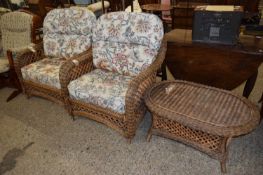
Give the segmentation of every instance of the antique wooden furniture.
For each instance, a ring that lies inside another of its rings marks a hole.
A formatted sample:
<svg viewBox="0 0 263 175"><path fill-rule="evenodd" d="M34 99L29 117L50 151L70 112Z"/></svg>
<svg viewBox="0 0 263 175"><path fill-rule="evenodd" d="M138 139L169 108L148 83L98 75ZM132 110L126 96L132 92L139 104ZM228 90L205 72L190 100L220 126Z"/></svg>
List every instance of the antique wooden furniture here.
<svg viewBox="0 0 263 175"><path fill-rule="evenodd" d="M163 26L161 20L152 14L140 13L113 12L102 15L98 20L96 26L93 31L93 41L92 54L89 58L76 62L69 62L63 66L62 88L68 96L66 101L69 112L73 117L76 115L84 116L102 123L118 131L130 141L134 136L137 128L146 111L143 100L143 96L147 88L155 82L157 70L163 62L166 51L166 43L163 39Z"/></svg>
<svg viewBox="0 0 263 175"><path fill-rule="evenodd" d="M216 5L239 5L243 6L245 11L248 15L248 17L250 13L257 13L258 11L259 0L252 1L250 0L170 0L170 4L174 7L172 11L171 12L172 22L169 20L164 20L165 24L172 24L172 29L176 28L191 29L192 25L193 9L198 5L209 5L207 4ZM140 0L141 5L157 3L161 3L162 0Z"/></svg>
<svg viewBox="0 0 263 175"><path fill-rule="evenodd" d="M42 19L44 19L50 8L51 9L56 8L58 6L58 2L51 0L27 0L28 10L34 13L35 14L39 15Z"/></svg>
<svg viewBox="0 0 263 175"><path fill-rule="evenodd" d="M110 6L109 11L113 12L114 11L124 11L126 7L131 6L133 9L133 0L107 0L110 2Z"/></svg>
<svg viewBox="0 0 263 175"><path fill-rule="evenodd" d="M7 101L11 100L18 95L21 91L21 87L15 71L13 62L21 50L23 50L32 43L37 43L41 40L36 35L36 30L39 26L41 22L41 19L35 15L17 11L18 12L11 12L6 14L2 16L1 21L1 41L3 49L3 54L0 60L0 69L1 76L0 74L1 87L7 87L5 86L11 87L17 89L8 97Z"/></svg>
<svg viewBox="0 0 263 175"><path fill-rule="evenodd" d="M68 7L74 4L73 0L27 0L27 4L28 8L23 8L26 10L28 10L35 14L36 14L42 17L43 21L47 13L51 10L59 7L62 8Z"/></svg>
<svg viewBox="0 0 263 175"><path fill-rule="evenodd" d="M141 5L150 4L156 3L160 3L160 0L139 0L139 2Z"/></svg>
<svg viewBox="0 0 263 175"><path fill-rule="evenodd" d="M23 53L15 61L15 68L25 93L29 97L34 95L49 99L60 104L64 104L64 98L61 91L61 86L60 79L61 73L60 69L63 64L72 59L77 60L79 57L82 58L88 57L88 50L91 45L91 31L96 21L96 18L94 14L86 9L75 9L68 8L64 9L55 9L49 12L46 17L43 26L45 31L43 41L43 43L37 45L30 50L27 50Z"/></svg>
<svg viewBox="0 0 263 175"><path fill-rule="evenodd" d="M237 96L228 91L194 83L179 80L177 81L165 81L157 83L147 91L145 98L146 105L152 113L153 121L152 126L149 131L148 142L153 134L159 135L180 141L197 149L220 161L222 173L226 173L226 165L228 146L230 144L231 138L237 136L251 132L259 123L260 115L257 107L248 100L242 97Z"/></svg>
<svg viewBox="0 0 263 175"><path fill-rule="evenodd" d="M195 7L199 6L200 5L207 5L207 3L203 2L188 2L184 1L182 2L177 0L176 2L172 1L173 3L173 8L171 12L172 24L172 29L177 28L191 29L192 27L192 22L193 24L192 18L193 20L193 15Z"/></svg>
<svg viewBox="0 0 263 175"><path fill-rule="evenodd" d="M244 7L245 9L245 11L252 12L258 12L258 8L259 2L261 0L252 0L254 1L248 0L172 0L170 1L175 1L175 3L187 3L185 2L194 3L207 3L213 5L240 5ZM143 5L145 4L158 3L162 0L139 0L139 3Z"/></svg>
<svg viewBox="0 0 263 175"><path fill-rule="evenodd" d="M165 13L169 12L174 8L171 5L167 4L155 3L157 4L149 4L141 5L141 8L143 12L145 12L152 13L157 15L163 20L164 24L170 23L166 21L168 20L166 19L164 19L162 14ZM166 33L168 30L168 26L166 25L164 25Z"/></svg>
<svg viewBox="0 0 263 175"><path fill-rule="evenodd" d="M141 5L141 8L143 12L145 12L152 13L158 15L162 20L162 12L166 12L172 10L172 6L165 4L161 4L155 3L153 4L149 4ZM157 75L161 77L163 81L167 79L166 68L165 64L162 64L160 69L158 71ZM165 25L164 31L167 31L167 29Z"/></svg>
<svg viewBox="0 0 263 175"><path fill-rule="evenodd" d="M153 13L165 11L170 11L172 8L172 6L165 4L145 4L147 5L142 5L141 7L143 11L151 13Z"/></svg>
<svg viewBox="0 0 263 175"><path fill-rule="evenodd" d="M204 84L229 90L232 90L247 80L243 95L247 98L252 90L257 77L258 68L263 61L263 39L254 36L240 35L240 40L238 44L233 46L229 45L207 44L196 43L192 42L192 34L191 30L186 30L176 29L166 34L166 36L168 43L168 47L165 61L170 71L175 78Z"/></svg>

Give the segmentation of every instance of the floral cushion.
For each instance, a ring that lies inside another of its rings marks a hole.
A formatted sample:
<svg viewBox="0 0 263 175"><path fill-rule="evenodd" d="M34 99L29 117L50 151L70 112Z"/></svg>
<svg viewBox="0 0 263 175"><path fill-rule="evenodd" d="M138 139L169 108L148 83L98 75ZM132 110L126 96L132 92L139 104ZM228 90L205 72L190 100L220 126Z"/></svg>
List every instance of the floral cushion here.
<svg viewBox="0 0 263 175"><path fill-rule="evenodd" d="M63 57L68 58L80 53L86 50L91 46L91 42L92 30L96 22L96 18L94 14L90 11L86 9L76 9L70 8L68 9L55 9L49 12L46 17L43 24L44 28L44 38L43 36L45 54L50 57Z"/></svg>
<svg viewBox="0 0 263 175"><path fill-rule="evenodd" d="M104 69L109 70L113 72L117 72L120 74L129 76L133 76L138 74L143 70L149 66L152 62L157 53L157 51L145 46L129 43L113 43L106 41L99 41L95 43L94 42L93 47L94 61L97 67Z"/></svg>
<svg viewBox="0 0 263 175"><path fill-rule="evenodd" d="M71 98L103 107L103 108L107 108L115 112L123 114L125 113L125 98L129 83L132 77L128 76L119 75L118 73L114 73L106 70L96 69L91 72L82 76L79 78L71 82L68 86L69 93Z"/></svg>
<svg viewBox="0 0 263 175"><path fill-rule="evenodd" d="M51 57L60 57L69 58L84 51L89 49L91 46L91 36L88 37L83 35L71 35L67 36L59 34L48 34L44 36L45 46L44 44L45 50L45 54Z"/></svg>
<svg viewBox="0 0 263 175"><path fill-rule="evenodd" d="M143 70L152 63L155 59L161 44L163 36L163 25L160 19L156 16L152 14L140 13L114 12L103 15L98 19L97 24L93 32L93 58L94 65L98 68L106 69L107 70L117 72L124 75L135 76Z"/></svg>
<svg viewBox="0 0 263 175"><path fill-rule="evenodd" d="M58 89L62 89L61 88L59 77L59 70L61 66L65 61L65 59L63 58L55 58L49 59L51 58L46 58L26 66L21 69L23 79L41 83L46 85L51 86Z"/></svg>

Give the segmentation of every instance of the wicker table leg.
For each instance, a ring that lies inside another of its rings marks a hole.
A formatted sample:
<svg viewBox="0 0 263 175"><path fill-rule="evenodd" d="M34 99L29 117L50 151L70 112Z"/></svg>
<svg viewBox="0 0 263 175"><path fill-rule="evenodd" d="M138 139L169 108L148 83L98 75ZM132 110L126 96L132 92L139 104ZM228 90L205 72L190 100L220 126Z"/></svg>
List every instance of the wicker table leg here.
<svg viewBox="0 0 263 175"><path fill-rule="evenodd" d="M220 160L221 170L222 173L226 173L227 172L226 167L226 163L228 156L228 145L230 144L231 138L229 137L228 139L227 137L225 138L224 139L222 146L222 159Z"/></svg>
<svg viewBox="0 0 263 175"><path fill-rule="evenodd" d="M150 141L152 137L152 134L153 122L152 122L151 126L148 132L147 138L147 142L151 142ZM152 119L153 121L153 118Z"/></svg>

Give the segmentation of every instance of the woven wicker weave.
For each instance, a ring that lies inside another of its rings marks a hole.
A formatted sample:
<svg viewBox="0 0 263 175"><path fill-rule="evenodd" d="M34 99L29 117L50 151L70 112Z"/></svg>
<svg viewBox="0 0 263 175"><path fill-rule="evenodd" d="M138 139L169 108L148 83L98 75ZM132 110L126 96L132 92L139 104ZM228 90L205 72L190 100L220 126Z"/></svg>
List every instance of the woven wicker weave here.
<svg viewBox="0 0 263 175"><path fill-rule="evenodd" d="M246 99L235 95L228 91L194 83L183 81L168 81L155 84L154 86L147 91L145 98L146 105L153 114L153 122L151 130L149 131L148 140L150 139L152 134L162 135L163 136L181 141L200 150L221 161L222 172L226 172L225 164L227 153L227 147L232 137L248 133L254 129L259 124L260 115L258 110L255 105L254 105Z"/></svg>
<svg viewBox="0 0 263 175"><path fill-rule="evenodd" d="M76 60L86 58L90 56L88 48L91 47L91 30L96 21L95 15L91 12L87 10L65 9L55 9L50 11L45 18L43 26L44 33L43 39L43 43L41 43L32 48L29 48L19 55L15 61L15 69L23 89L23 90L27 95L29 97L33 95L42 97L61 104L65 104L63 94L60 87L56 86L50 81L43 83L43 79L48 80L51 76L55 76L56 82L58 77L60 81L61 73L61 69L60 69L49 74L47 73L46 77L39 78L38 76L41 76L42 72L36 71L34 75L30 75L29 77L24 77L23 79L21 69L22 68L30 64L35 63L40 60L46 58L57 59L55 58L65 59L65 62L71 62L71 60ZM69 25L65 25L60 22L58 22L62 20ZM52 70L53 65L46 63ZM74 44L68 44L74 40ZM51 47L48 46L52 43ZM63 63L60 64L65 64L63 59ZM58 76L57 72L59 72L59 77ZM78 18L75 17L77 14ZM36 78L31 78L34 76ZM74 21L74 24L71 22ZM59 82L58 84L62 84Z"/></svg>
<svg viewBox="0 0 263 175"><path fill-rule="evenodd" d="M17 58L14 63L15 69L23 89L24 93L29 97L33 95L42 97L50 100L62 105L64 105L64 99L65 99L61 90L54 87L35 82L23 79L21 71L21 68L44 58L45 58L43 47L43 43L40 43L34 47L34 52L28 49L18 55ZM68 62L72 62L72 60L86 59L90 57L91 53L91 50L88 50L71 58L66 61ZM62 71L63 70L60 70L60 80L62 76L63 78Z"/></svg>
<svg viewBox="0 0 263 175"><path fill-rule="evenodd" d="M120 114L104 108L91 104L86 103L69 98L69 93L67 87L69 82L94 69L92 61L92 56L90 55L89 59L79 59L77 64L73 62L68 62L62 66L61 80L62 90L66 98L66 102L69 112L72 116L77 115L84 116L102 123L118 131L119 132L130 141L134 136L138 125L145 114L146 110L143 100L143 97L147 88L148 88L155 82L156 78L156 73L158 69L161 65L165 57L166 50L167 44L166 40L163 40L162 45L160 49L156 59L148 68L143 71L138 75L132 79L130 83L126 94L125 105L125 114Z"/></svg>

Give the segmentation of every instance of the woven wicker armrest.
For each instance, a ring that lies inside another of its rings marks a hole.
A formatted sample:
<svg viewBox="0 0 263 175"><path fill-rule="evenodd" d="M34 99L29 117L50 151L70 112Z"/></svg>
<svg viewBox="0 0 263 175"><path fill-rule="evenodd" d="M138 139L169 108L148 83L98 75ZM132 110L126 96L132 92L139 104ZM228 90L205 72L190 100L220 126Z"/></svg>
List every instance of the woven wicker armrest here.
<svg viewBox="0 0 263 175"><path fill-rule="evenodd" d="M14 65L17 72L21 72L21 68L32 63L37 61L43 59L44 57L43 43L42 42L36 45L34 44L30 44L29 46L18 49L20 50L15 49L11 50L17 52L16 59L14 59Z"/></svg>
<svg viewBox="0 0 263 175"><path fill-rule="evenodd" d="M131 114L140 112L138 110L140 109L143 104L143 97L145 93L146 89L147 89L155 82L157 70L159 69L165 58L167 47L167 41L163 40L162 44L156 59L147 69L143 71L137 76L133 79L131 81L129 84L128 90L126 96L125 102L126 106L126 116L127 116L126 120L129 120L135 116ZM129 116L134 116L132 117L127 117Z"/></svg>
<svg viewBox="0 0 263 175"><path fill-rule="evenodd" d="M90 49L69 59L61 66L59 74L60 81L62 93L67 96L68 95L68 91L67 87L70 82L71 81L76 79L82 75L87 73L91 71L93 69L92 54L92 50L90 47Z"/></svg>
<svg viewBox="0 0 263 175"><path fill-rule="evenodd" d="M16 59L12 59L14 67L15 70L21 84L22 84L22 77L21 68L32 63L44 58L44 54L43 45L44 44L40 43L36 45L32 44L31 44L28 46L23 48L17 49L12 49L11 51L16 53L15 58ZM13 52L12 54L8 54L10 55L14 55Z"/></svg>

